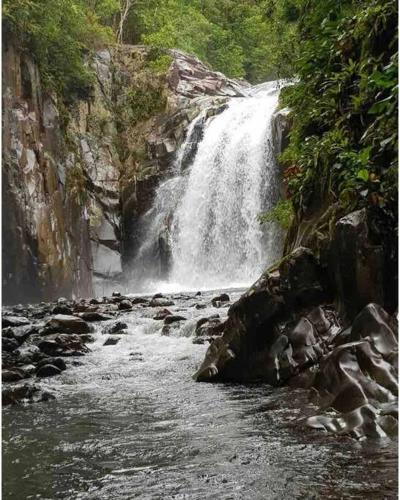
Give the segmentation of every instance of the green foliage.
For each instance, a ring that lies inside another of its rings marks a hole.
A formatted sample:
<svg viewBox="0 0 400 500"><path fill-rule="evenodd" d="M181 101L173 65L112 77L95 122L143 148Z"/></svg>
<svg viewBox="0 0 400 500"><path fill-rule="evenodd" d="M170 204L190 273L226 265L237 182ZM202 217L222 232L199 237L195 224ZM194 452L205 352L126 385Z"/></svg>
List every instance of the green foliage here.
<svg viewBox="0 0 400 500"><path fill-rule="evenodd" d="M253 82L259 82L280 76L288 76L294 72L291 63L296 55L296 25L299 12L299 0L148 0L144 2L138 2L132 10L126 24L124 39L130 43L142 43L155 47L176 48L195 55L214 69L224 72L228 76L237 78L244 77Z"/></svg>
<svg viewBox="0 0 400 500"><path fill-rule="evenodd" d="M115 12L116 0L103 0L95 3L96 9L90 7L90 1L80 0L4 0L2 5L3 19L3 27L6 34L6 38L15 37L22 48L32 55L38 64L44 85L50 90L56 90L67 103L77 97L85 99L89 95L93 77L84 59L92 50L101 46L112 39L111 29L102 25L100 19L111 15Z"/></svg>
<svg viewBox="0 0 400 500"><path fill-rule="evenodd" d="M164 74L166 73L172 62L172 57L166 53L165 49L161 49L154 46L149 52L147 59L147 68L153 73L157 75Z"/></svg>
<svg viewBox="0 0 400 500"><path fill-rule="evenodd" d="M294 216L294 212L292 204L290 200L281 200L271 209L266 212L259 214L257 218L260 224L264 224L270 222L277 222L283 229L287 230L290 226L293 220Z"/></svg>
<svg viewBox="0 0 400 500"><path fill-rule="evenodd" d="M293 127L290 136L290 145L280 157L286 168L285 176L289 193L296 211L304 214L331 203L339 202L349 209L372 206L384 211L394 222L397 208L397 70L397 2L393 0L328 0L323 3L317 0L304 0L299 27L299 57L296 64L299 81L296 85L288 87L282 93L283 103L292 109Z"/></svg>
<svg viewBox="0 0 400 500"><path fill-rule="evenodd" d="M145 120L165 108L166 101L162 88L155 86L149 85L144 88L139 87L137 88L130 88L125 95L125 101L129 107L129 116L132 124L136 124L137 122Z"/></svg>

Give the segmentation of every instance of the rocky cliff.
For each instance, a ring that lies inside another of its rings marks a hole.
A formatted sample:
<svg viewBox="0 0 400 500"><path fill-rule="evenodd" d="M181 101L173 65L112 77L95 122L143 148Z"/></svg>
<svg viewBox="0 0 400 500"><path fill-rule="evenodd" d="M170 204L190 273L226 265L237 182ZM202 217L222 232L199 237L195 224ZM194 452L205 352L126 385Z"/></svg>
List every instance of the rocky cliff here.
<svg viewBox="0 0 400 500"><path fill-rule="evenodd" d="M199 60L177 51L164 53L164 68L157 67L158 54L147 48L126 46L99 51L91 62L96 78L91 98L67 107L43 88L37 67L29 55L20 52L13 43L5 43L3 49L3 297L5 303L46 300L60 296L88 296L92 294L94 284L100 294L105 291L107 279L117 278L133 257L137 246L137 221L150 206L155 189L161 178L167 175L177 149L184 138L188 124L205 107L222 104L228 97L242 95L244 86L206 68Z"/></svg>

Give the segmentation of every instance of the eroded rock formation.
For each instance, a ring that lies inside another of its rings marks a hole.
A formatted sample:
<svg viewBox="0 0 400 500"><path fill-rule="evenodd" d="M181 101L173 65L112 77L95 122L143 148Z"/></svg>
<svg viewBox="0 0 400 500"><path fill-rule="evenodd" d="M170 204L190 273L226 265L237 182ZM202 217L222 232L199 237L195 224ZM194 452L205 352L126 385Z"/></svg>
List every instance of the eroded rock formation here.
<svg viewBox="0 0 400 500"><path fill-rule="evenodd" d="M228 318L223 327L223 333L211 343L203 363L194 376L197 381L232 381L249 382L262 381L274 385L287 384L294 387L311 388L320 407L321 414L307 420L310 426L338 433L347 433L357 437L392 435L397 427L396 407L397 391L397 357L398 353L397 320L393 315L392 300L385 302L381 278L385 273L385 260L380 258L379 247L371 240L365 211L358 211L338 220L332 233L331 252L326 253L329 262L336 262L338 267L328 268L323 255L316 256L310 248L297 247L274 267L265 272L255 284L229 309Z"/></svg>

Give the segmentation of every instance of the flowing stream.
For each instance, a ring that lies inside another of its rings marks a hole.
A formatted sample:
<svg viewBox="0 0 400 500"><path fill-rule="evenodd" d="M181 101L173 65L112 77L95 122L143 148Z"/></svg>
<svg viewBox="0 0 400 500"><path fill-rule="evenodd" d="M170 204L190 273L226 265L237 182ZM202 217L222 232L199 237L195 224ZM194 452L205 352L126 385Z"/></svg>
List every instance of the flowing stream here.
<svg viewBox="0 0 400 500"><path fill-rule="evenodd" d="M107 322L98 324L91 353L82 358L65 358L70 367L58 377L43 380L40 384L58 396L56 401L3 409L3 498L17 500L33 499L104 500L140 499L159 500L181 499L200 500L249 500L343 498L379 500L393 498L397 482L396 442L359 442L346 438L331 437L306 428L299 420L314 410L307 401L307 393L287 388L276 389L265 385L202 384L193 382L191 376L203 358L207 346L192 344L194 326L198 318L215 314L226 315L227 308L213 308L209 300L216 294L208 292L196 297L192 294L173 296L172 312L188 317L167 336L161 335L162 321L152 320L156 309L138 307L118 318L128 323L129 329L116 346L103 346L106 336L101 333ZM228 291L232 301L239 297L241 290ZM205 309L197 309L194 304L201 304ZM77 359L80 366L72 366Z"/></svg>
<svg viewBox="0 0 400 500"><path fill-rule="evenodd" d="M268 264L272 263L280 256L282 236L276 225L271 222L263 227L257 222L257 215L275 205L279 197L279 182L273 142L272 118L277 106L279 90L274 82L255 89L249 97L231 99L227 108L217 115L206 120L203 113L193 121L188 130L186 140L178 152L172 177L162 183L158 189L153 206L141 221L142 231L142 243L133 266L135 283L140 282L145 290L204 290L219 287L250 285ZM204 129L191 163L187 165L187 155L193 151L193 140L198 136L201 125Z"/></svg>

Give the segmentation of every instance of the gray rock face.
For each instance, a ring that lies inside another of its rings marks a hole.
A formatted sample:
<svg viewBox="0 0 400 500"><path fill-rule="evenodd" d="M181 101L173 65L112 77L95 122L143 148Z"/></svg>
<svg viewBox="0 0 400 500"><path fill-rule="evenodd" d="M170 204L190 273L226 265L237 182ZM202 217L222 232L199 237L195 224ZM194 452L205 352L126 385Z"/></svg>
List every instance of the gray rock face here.
<svg viewBox="0 0 400 500"><path fill-rule="evenodd" d="M4 46L3 63L3 102L4 106L3 137L3 214L4 268L8 270L3 277L5 302L49 300L59 296L90 297L95 286L97 292L105 294L121 276L136 251L138 239L138 220L151 204L156 187L168 173L177 149L184 139L189 122L204 108L222 106L228 97L244 95L243 85L209 69L198 60L178 51L171 51L172 63L166 75L158 76L150 71L148 65L148 48L127 46L101 50L94 57L91 63L97 77L91 102L77 102L68 110L69 116L67 131L62 127L60 107L55 95L47 95L42 87L38 69L33 60L9 42ZM130 91L155 89L159 91L160 105L148 115L133 119L130 113L134 107L127 100Z"/></svg>

